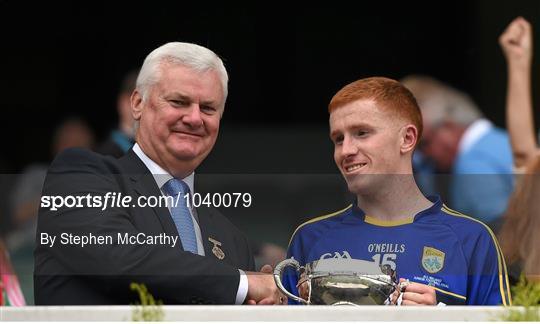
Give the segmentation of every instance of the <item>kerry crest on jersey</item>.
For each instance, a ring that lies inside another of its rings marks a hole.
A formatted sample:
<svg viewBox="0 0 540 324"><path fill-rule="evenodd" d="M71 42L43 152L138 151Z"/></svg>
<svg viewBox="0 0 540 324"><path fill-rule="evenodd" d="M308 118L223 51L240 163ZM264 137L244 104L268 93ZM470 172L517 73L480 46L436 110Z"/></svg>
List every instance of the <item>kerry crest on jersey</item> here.
<svg viewBox="0 0 540 324"><path fill-rule="evenodd" d="M422 263L423 268L430 273L437 273L443 268L444 264L445 257L445 253L437 249L430 247L424 246L423 250Z"/></svg>

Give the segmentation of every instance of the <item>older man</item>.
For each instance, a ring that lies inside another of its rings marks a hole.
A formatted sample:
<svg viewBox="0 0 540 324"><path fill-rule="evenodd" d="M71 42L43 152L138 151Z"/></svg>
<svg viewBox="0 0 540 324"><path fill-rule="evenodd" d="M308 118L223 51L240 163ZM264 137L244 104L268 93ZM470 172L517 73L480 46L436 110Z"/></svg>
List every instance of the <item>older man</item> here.
<svg viewBox="0 0 540 324"><path fill-rule="evenodd" d="M506 208L508 199L513 189L512 169L513 165L509 139L505 131L495 126L488 120L484 118L475 103L464 93L430 77L413 75L402 79L403 84L414 94L417 99L423 115L425 130L421 145L422 153L434 162L439 172L448 172L452 174L449 190L450 201L457 209L491 225L495 225Z"/></svg>
<svg viewBox="0 0 540 324"><path fill-rule="evenodd" d="M35 304L126 304L136 301L130 291L130 283L144 283L154 297L168 304L212 304L275 303L280 298L270 275L243 271L253 269L253 259L245 236L214 208L194 208L185 197L194 193L194 171L210 152L216 141L227 95L228 76L222 62L216 54L201 46L185 43L168 43L151 52L144 61L131 100L133 117L139 124L134 147L124 157L117 159L78 149L68 150L59 155L51 165L44 188L37 232L37 247L35 253ZM146 203L153 197L179 197L176 203L149 207ZM56 206L51 207L51 200L69 197L79 198L77 205ZM122 196L132 198L128 204L119 205Z"/></svg>

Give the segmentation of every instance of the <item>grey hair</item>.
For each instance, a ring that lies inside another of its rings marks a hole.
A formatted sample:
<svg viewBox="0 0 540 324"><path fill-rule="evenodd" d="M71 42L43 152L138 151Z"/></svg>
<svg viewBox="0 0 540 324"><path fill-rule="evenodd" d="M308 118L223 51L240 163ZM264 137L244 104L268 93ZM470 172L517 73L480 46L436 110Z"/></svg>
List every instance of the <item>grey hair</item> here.
<svg viewBox="0 0 540 324"><path fill-rule="evenodd" d="M417 100L423 116L425 123L434 126L440 124L445 121L451 121L455 123L466 127L483 116L480 110L471 98L467 94L431 77L418 75L413 75L402 78L401 83L411 91Z"/></svg>
<svg viewBox="0 0 540 324"><path fill-rule="evenodd" d="M152 51L145 59L138 76L136 83L136 88L141 94L145 101L149 88L156 83L160 79L161 68L163 64L173 64L186 66L198 72L203 73L212 70L218 73L222 86L224 97L224 103L228 93L228 74L221 59L212 51L204 47L192 43L174 42L170 42L159 47Z"/></svg>

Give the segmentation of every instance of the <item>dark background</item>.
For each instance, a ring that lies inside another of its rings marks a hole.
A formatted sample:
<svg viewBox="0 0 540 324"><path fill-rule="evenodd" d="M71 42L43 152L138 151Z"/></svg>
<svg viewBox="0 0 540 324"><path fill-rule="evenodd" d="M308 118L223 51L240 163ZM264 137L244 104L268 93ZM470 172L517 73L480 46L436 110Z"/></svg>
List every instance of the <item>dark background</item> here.
<svg viewBox="0 0 540 324"><path fill-rule="evenodd" d="M359 78L376 75L400 78L411 73L429 74L469 93L488 117L503 127L506 68L496 39L514 17L522 15L534 24L536 44L540 44L540 0L493 1L481 0L470 1L392 2L372 2L313 4L295 7L264 2L244 6L177 1L129 2L40 2L0 0L0 38L2 51L0 65L2 159L6 172L17 172L30 162L50 160L49 142L54 128L65 117L76 115L86 118L102 140L116 123L115 98L122 76L129 70L140 66L145 56L154 48L169 41L188 41L207 46L223 57L230 74L230 94L217 147L202 168L207 172L334 172L331 144L327 138L327 104L334 93L344 85ZM534 75L538 75L538 64L534 64Z"/></svg>

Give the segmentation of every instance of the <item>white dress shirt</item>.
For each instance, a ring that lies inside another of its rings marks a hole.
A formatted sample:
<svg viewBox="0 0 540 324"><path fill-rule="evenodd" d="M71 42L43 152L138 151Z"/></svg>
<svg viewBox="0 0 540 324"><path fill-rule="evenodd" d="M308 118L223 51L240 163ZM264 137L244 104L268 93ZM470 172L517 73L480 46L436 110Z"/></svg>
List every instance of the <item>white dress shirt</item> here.
<svg viewBox="0 0 540 324"><path fill-rule="evenodd" d="M162 188L166 182L173 178L173 176L148 157L136 142L133 147L134 152L142 161L151 173L162 194L165 195ZM205 254L200 227L196 216L197 210L191 205L189 209L193 221L197 244L197 254L204 256ZM245 272L239 269L240 275L240 280L236 298L236 304L242 304L247 296L248 286L248 281ZM190 190L191 194L195 194L194 187L194 172L193 172L182 180L187 184Z"/></svg>

